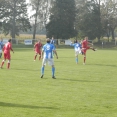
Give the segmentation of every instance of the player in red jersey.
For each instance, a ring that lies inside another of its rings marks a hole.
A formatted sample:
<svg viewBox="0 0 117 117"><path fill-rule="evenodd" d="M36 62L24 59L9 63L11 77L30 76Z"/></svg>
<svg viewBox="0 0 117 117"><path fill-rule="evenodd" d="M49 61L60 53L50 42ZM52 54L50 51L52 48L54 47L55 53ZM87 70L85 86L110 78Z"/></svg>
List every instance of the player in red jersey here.
<svg viewBox="0 0 117 117"><path fill-rule="evenodd" d="M34 57L34 61L35 61L38 54L39 54L39 61L41 58L41 50L42 44L40 39L34 46L35 56Z"/></svg>
<svg viewBox="0 0 117 117"><path fill-rule="evenodd" d="M10 67L10 63L11 57L10 52L11 50L14 54L14 52L12 48L11 39L9 39L7 43L4 45L3 50L4 54L4 58L1 64L0 68L2 68L4 64L4 63L6 60L7 58L8 60L7 68L9 69Z"/></svg>
<svg viewBox="0 0 117 117"><path fill-rule="evenodd" d="M93 49L91 50L95 51L97 50L92 47L88 45L93 45L93 43L89 43L88 41L88 37L85 37L81 44L82 44L82 50L84 57L84 63L82 64L85 64L86 58L86 51L89 49Z"/></svg>

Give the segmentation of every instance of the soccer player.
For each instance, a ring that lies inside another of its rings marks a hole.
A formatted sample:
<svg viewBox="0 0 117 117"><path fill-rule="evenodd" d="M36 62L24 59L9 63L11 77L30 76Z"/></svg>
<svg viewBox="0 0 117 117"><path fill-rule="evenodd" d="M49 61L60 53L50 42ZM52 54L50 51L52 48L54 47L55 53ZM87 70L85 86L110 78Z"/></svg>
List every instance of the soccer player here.
<svg viewBox="0 0 117 117"><path fill-rule="evenodd" d="M0 68L2 68L4 64L4 63L6 60L7 58L8 60L7 66L8 70L10 67L10 63L11 59L10 52L11 50L14 54L14 52L12 48L11 39L9 39L7 43L4 45L3 50L4 54L4 58L1 64Z"/></svg>
<svg viewBox="0 0 117 117"><path fill-rule="evenodd" d="M0 60L2 56L2 50L4 43L3 45L3 40L1 38L0 43Z"/></svg>
<svg viewBox="0 0 117 117"><path fill-rule="evenodd" d="M34 46L35 55L34 57L34 61L36 60L38 53L39 55L39 61L41 58L41 50L42 44L40 39Z"/></svg>
<svg viewBox="0 0 117 117"><path fill-rule="evenodd" d="M97 50L92 47L88 45L93 45L93 43L89 43L88 41L88 37L85 37L81 44L82 44L82 50L84 57L84 63L83 63L85 66L86 58L86 51L89 49L93 49L91 50L95 51Z"/></svg>
<svg viewBox="0 0 117 117"><path fill-rule="evenodd" d="M54 73L55 75L55 69L54 62L52 54L53 51L55 53L57 60L58 58L58 57L57 53L55 49L55 46L52 44L50 44L50 40L48 37L46 41L47 43L43 46L41 54L41 58L43 58L41 70L41 77L42 79L44 75L44 71L46 63L48 62L48 64L52 66L52 78L55 79L56 79Z"/></svg>
<svg viewBox="0 0 117 117"><path fill-rule="evenodd" d="M78 54L79 54L83 53L81 51L81 44L76 40L75 39L74 44L72 43L71 42L70 46L73 46L75 51L75 58L76 56L75 60L77 65L78 63Z"/></svg>
<svg viewBox="0 0 117 117"><path fill-rule="evenodd" d="M56 43L54 39L54 37L52 37L51 41L50 39L50 44L53 44L56 48ZM54 51L53 53L53 58L54 56Z"/></svg>
<svg viewBox="0 0 117 117"><path fill-rule="evenodd" d="M51 38L50 43L54 45L55 47L56 44L54 38L52 36L52 40Z"/></svg>

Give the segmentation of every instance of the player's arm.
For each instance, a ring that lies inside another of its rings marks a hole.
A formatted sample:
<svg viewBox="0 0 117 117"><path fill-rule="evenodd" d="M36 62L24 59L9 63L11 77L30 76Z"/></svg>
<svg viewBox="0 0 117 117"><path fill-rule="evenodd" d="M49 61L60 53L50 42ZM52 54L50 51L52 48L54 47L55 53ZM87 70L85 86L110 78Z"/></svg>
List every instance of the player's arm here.
<svg viewBox="0 0 117 117"><path fill-rule="evenodd" d="M53 50L55 54L57 59L58 59L58 55L56 51L57 50Z"/></svg>
<svg viewBox="0 0 117 117"><path fill-rule="evenodd" d="M93 45L93 43L88 42L89 45Z"/></svg>
<svg viewBox="0 0 117 117"><path fill-rule="evenodd" d="M41 55L42 60L43 58L44 50L42 48Z"/></svg>
<svg viewBox="0 0 117 117"><path fill-rule="evenodd" d="M14 54L14 51L11 46L11 50Z"/></svg>
<svg viewBox="0 0 117 117"><path fill-rule="evenodd" d="M36 46L36 45L35 43L33 50L35 50Z"/></svg>
<svg viewBox="0 0 117 117"><path fill-rule="evenodd" d="M75 45L71 42L70 46L74 46Z"/></svg>
<svg viewBox="0 0 117 117"><path fill-rule="evenodd" d="M9 45L11 51L14 53L14 51L12 47L12 44Z"/></svg>

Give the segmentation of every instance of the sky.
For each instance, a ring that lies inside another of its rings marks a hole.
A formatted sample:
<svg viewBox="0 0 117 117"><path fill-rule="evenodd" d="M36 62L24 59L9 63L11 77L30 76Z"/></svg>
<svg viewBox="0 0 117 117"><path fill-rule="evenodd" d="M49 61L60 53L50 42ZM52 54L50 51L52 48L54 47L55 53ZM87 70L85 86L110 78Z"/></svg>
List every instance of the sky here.
<svg viewBox="0 0 117 117"><path fill-rule="evenodd" d="M32 12L32 8L30 7L28 7L28 15L29 17L35 12ZM31 0L26 0L26 3L31 3L29 1Z"/></svg>

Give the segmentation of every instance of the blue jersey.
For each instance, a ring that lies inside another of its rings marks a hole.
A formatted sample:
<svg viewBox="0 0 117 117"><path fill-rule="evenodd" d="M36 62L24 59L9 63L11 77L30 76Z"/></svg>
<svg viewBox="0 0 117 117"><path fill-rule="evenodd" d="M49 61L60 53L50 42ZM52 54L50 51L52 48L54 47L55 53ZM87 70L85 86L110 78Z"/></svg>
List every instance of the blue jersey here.
<svg viewBox="0 0 117 117"><path fill-rule="evenodd" d="M50 42L51 44L55 45L55 40L51 39Z"/></svg>
<svg viewBox="0 0 117 117"><path fill-rule="evenodd" d="M55 46L52 44L48 43L44 45L42 49L44 52L44 58L48 59L53 58L53 50L55 50Z"/></svg>
<svg viewBox="0 0 117 117"><path fill-rule="evenodd" d="M81 48L81 44L79 43L75 43L70 45L71 46L73 46L75 51L79 50Z"/></svg>
<svg viewBox="0 0 117 117"><path fill-rule="evenodd" d="M0 50L2 50L4 44L2 43L4 42L0 42Z"/></svg>

